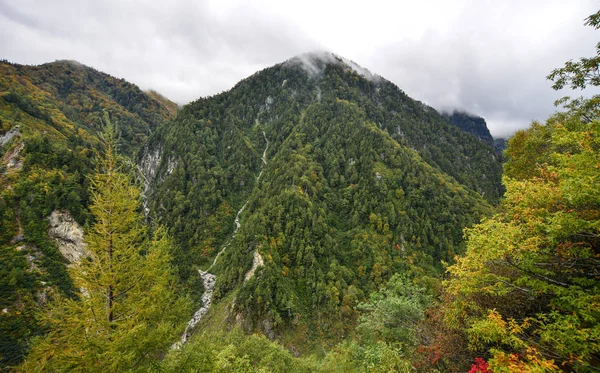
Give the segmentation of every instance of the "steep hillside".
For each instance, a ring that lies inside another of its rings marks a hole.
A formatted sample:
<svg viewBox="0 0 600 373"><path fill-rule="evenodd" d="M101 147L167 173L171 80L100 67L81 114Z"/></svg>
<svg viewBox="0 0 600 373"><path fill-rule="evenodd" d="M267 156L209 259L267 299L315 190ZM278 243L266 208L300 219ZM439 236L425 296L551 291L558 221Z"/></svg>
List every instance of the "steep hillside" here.
<svg viewBox="0 0 600 373"><path fill-rule="evenodd" d="M494 140L488 129L484 118L460 111L454 111L451 113L444 113L443 115L449 122L462 130L479 138L490 146L494 147Z"/></svg>
<svg viewBox="0 0 600 373"><path fill-rule="evenodd" d="M219 275L214 292L215 301L232 290L236 293L235 311L248 329L260 329L272 337L286 328L296 330L301 340L324 336L339 338L353 326L356 305L397 271L430 271L463 250L462 228L473 224L492 209L485 199L495 203L501 193L500 176L501 166L489 145L449 124L437 111L409 98L393 84L331 54L303 55L257 73L227 92L186 105L169 125L159 128L150 140L142 162L150 184L149 206L152 215L171 228L182 250L177 253L182 275L192 290L201 288L201 275L194 270L199 267Z"/></svg>
<svg viewBox="0 0 600 373"><path fill-rule="evenodd" d="M95 149L99 149L98 135L109 121L118 126L121 133L122 152L134 155L154 128L163 123L174 114L175 106L166 100L143 93L134 85L73 62L64 61L37 66L26 66L0 62L0 292L2 296L0 302L0 367L20 361L31 336L41 332L37 320L37 314L42 304L56 291L71 295L73 288L64 266L82 250L80 226L88 222L89 186L88 175L95 170Z"/></svg>
<svg viewBox="0 0 600 373"><path fill-rule="evenodd" d="M99 132L108 121L117 126L121 136L123 146L121 150L124 154L133 155L145 141L149 134L161 123L175 114L177 110L176 105L155 92L144 93L139 87L124 80L116 78L74 61L58 61L37 66L33 66L2 63L0 67L4 79L0 84L0 89L17 94L24 93L26 97L31 92L26 86L33 85L47 95L47 104L59 110L68 120L93 133Z"/></svg>

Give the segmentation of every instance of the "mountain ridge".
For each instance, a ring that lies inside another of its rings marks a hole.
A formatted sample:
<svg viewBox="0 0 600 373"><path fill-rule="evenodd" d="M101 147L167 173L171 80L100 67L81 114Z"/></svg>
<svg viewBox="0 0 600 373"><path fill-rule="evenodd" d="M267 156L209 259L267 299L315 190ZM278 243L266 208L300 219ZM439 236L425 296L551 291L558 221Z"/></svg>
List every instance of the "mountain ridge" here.
<svg viewBox="0 0 600 373"><path fill-rule="evenodd" d="M396 271L423 271L423 281L439 272L442 260L448 260L463 250L462 229L488 214L502 192L499 182L499 163L490 147L446 122L436 110L409 97L394 84L339 56L308 55L294 57L242 80L225 92L193 101L180 109L162 96L73 61L59 61L32 67L0 62L0 114L4 160L11 159L0 179L7 188L1 193L0 210L4 268L14 281L3 307L13 311L17 297L26 295L32 314L42 305L35 303L35 294L50 288L72 295L73 289L58 250L48 236L48 216L56 210L70 211L74 220L83 225L89 217L89 175L94 169L95 149L101 149L100 135L107 124L115 124L121 135L121 152L140 166L145 175L145 207L150 218L167 226L178 244L174 259L184 288L198 301L203 293L203 279L197 269L209 269L219 276L214 286L214 302L236 298L240 323L248 330L260 330L271 338L298 331L297 345L306 345L319 329L334 341L351 330L357 319L356 306ZM33 315L16 335L7 335L2 350L15 361L24 353L29 335L39 329ZM27 255L39 257L40 275L29 271ZM17 319L3 318L9 331ZM22 200L40 200L40 204L22 205Z"/></svg>
<svg viewBox="0 0 600 373"><path fill-rule="evenodd" d="M38 315L52 295L58 293L72 297L76 292L66 271L68 260L62 255L54 233L66 221L84 226L89 220L89 178L96 170L96 153L102 151L101 135L107 125L117 125L121 135L121 151L126 156L132 156L139 151L151 131L174 115L174 105L163 99L151 97L132 84L80 64L61 61L37 66L27 66L0 61L0 204L0 286L3 295L0 306L4 311L0 320L0 367L20 362L27 350L30 338L43 332ZM57 215L68 217L57 223L52 217Z"/></svg>
<svg viewBox="0 0 600 373"><path fill-rule="evenodd" d="M214 303L232 293L237 294L234 310L249 330L259 330L274 337L288 328L322 329L334 339L351 329L356 316L355 305L396 271L408 271L417 262L433 274L443 261L462 251L462 228L473 224L492 210L482 195L494 202L500 195L500 163L491 147L447 122L436 110L410 98L392 83L380 78L369 80L339 58L304 55L262 70L237 83L232 89L213 96L200 98L184 106L170 125L160 127L150 139L146 150L161 149L152 168L155 181L149 189L150 214L170 228L180 248L177 254L181 274L189 289L202 289L202 280L196 269L207 269L217 253L223 253L211 272L219 276L213 291ZM244 277L252 267L256 252L265 260L247 282ZM241 225L235 237L229 242L237 216ZM261 173L263 148L269 162ZM348 317L349 322L344 327L336 321ZM301 313L306 319L299 324L294 321Z"/></svg>

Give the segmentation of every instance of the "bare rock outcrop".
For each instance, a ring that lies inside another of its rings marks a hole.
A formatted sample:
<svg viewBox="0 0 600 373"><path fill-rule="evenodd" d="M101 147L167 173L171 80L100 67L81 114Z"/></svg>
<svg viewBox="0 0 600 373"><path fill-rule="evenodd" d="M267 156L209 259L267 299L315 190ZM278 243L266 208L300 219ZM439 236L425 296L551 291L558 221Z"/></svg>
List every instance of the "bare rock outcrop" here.
<svg viewBox="0 0 600 373"><path fill-rule="evenodd" d="M87 245L84 240L84 233L82 228L74 219L69 211L60 211L56 210L48 217L49 225L48 234L54 241L63 257L72 264L80 261L82 257L90 255L87 249Z"/></svg>
<svg viewBox="0 0 600 373"><path fill-rule="evenodd" d="M19 136L20 134L19 130L19 126L18 125L12 128L4 134L0 134L0 146L4 146L9 143L12 139Z"/></svg>
<svg viewBox="0 0 600 373"><path fill-rule="evenodd" d="M258 250L255 250L254 253L253 261L251 269L245 274L245 281L247 281L251 279L254 275L256 270L260 267L264 265L264 261Z"/></svg>

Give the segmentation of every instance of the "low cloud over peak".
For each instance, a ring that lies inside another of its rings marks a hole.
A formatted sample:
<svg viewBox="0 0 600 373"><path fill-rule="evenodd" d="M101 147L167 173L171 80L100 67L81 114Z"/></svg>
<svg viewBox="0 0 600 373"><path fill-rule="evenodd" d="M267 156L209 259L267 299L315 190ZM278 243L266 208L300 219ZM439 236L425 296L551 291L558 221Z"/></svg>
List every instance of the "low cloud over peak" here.
<svg viewBox="0 0 600 373"><path fill-rule="evenodd" d="M583 25L583 19L597 10L598 4L590 0L509 1L492 3L462 0L452 1L430 0L420 5L376 0L369 3L307 0L300 2L221 0L176 0L168 3L155 1L144 2L108 0L101 2L62 1L58 3L35 0L0 0L0 57L17 63L36 64L62 59L71 59L138 84L143 89L153 89L180 104L229 89L238 81L261 69L309 51L330 49L333 60L344 55L343 62L365 77L375 78L379 75L395 83L410 96L438 109L460 109L485 117L493 136L508 136L517 129L527 127L532 120L543 120L554 111L553 100L572 92L554 92L545 77L554 68L562 66L565 61L591 55L599 38L597 32Z"/></svg>

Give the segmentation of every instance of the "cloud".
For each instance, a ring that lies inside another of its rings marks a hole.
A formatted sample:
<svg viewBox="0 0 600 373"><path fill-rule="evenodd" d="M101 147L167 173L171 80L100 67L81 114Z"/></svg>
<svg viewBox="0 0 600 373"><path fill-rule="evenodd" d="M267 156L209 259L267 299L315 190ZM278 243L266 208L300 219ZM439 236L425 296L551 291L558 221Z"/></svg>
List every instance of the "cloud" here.
<svg viewBox="0 0 600 373"><path fill-rule="evenodd" d="M351 69L368 80L374 82L380 81L381 77L372 73L367 69L348 59L328 51L313 51L294 56L283 63L292 66L298 66L304 70L309 76L314 77L321 76L324 72L327 64L338 64L347 69Z"/></svg>
<svg viewBox="0 0 600 373"><path fill-rule="evenodd" d="M60 2L60 6L49 2L27 0L19 1L17 11L13 2L0 0L0 56L19 63L38 64L59 59L73 59L113 75L127 79L146 89L154 89L179 103L185 103L204 95L214 94L231 87L238 81L267 66L280 62L293 55L320 47L318 43L296 33L294 24L241 5L225 13L208 2L181 0L169 2L149 2L144 7L140 2L114 0L99 2L73 0Z"/></svg>
<svg viewBox="0 0 600 373"><path fill-rule="evenodd" d="M504 136L529 125L532 119L543 120L554 111L553 101L564 94L552 91L545 76L554 68L573 58L592 55L598 33L582 24L585 17L597 10L597 2L590 0L571 1L557 0L509 0L501 2L466 0L447 1L433 0L419 2L372 0L368 2L312 0L296 1L189 0L159 1L109 0L102 1L80 0L45 1L39 0L0 0L0 57L19 63L38 64L59 59L72 59L135 83L144 89L154 89L178 103L184 103L231 88L238 81L261 69L309 51L326 50L340 56L358 71L363 67L395 83L409 95L439 109L462 109L485 117L493 135Z"/></svg>
<svg viewBox="0 0 600 373"><path fill-rule="evenodd" d="M409 95L439 109L460 109L475 113L486 118L493 136L509 136L517 129L526 127L534 120L544 120L555 111L553 103L556 99L572 92L554 92L546 77L552 69L562 66L569 59L592 54L599 35L593 29L583 26L583 18L595 11L589 4L573 2L564 7L565 2L549 1L543 6L536 2L508 2L491 5L482 1L464 9L456 18L451 33L440 34L437 30L429 29L417 38L394 41L371 52L371 68L397 84ZM379 59L374 57L384 53L387 58Z"/></svg>

